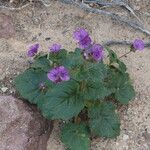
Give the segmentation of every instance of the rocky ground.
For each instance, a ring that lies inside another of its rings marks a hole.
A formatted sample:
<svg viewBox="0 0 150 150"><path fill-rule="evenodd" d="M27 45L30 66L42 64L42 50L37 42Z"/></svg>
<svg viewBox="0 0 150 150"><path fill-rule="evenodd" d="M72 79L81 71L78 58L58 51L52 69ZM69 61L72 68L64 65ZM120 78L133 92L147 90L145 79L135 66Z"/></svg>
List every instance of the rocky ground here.
<svg viewBox="0 0 150 150"><path fill-rule="evenodd" d="M139 32L124 25L120 25L109 18L94 14L88 13L78 8L55 1L51 1L50 6L46 8L38 2L35 6L30 6L20 11L9 11L5 9L0 10L0 95L14 95L15 91L13 83L14 77L25 69L28 65L29 58L27 58L26 53L27 46L38 41L41 45L41 50L47 51L49 45L57 41L70 51L77 47L72 37L73 30L78 27L83 27L88 30L95 41L100 43L109 40L132 40L136 38L141 38L145 41L150 42L150 38ZM122 59L126 63L137 93L134 101L133 101L127 106L119 110L122 124L121 127L121 135L116 139L102 139L104 138L93 139L91 145L91 150L150 150L150 65L150 49L147 48L142 52L133 53L127 57ZM48 142L47 150L64 150L63 144L59 141L59 123L55 121L55 127ZM136 1L135 9L145 12L150 9L148 4L149 0L145 1ZM127 47L112 47L116 51L118 55L122 55L130 49ZM146 22L148 28L150 29L150 17L144 18L142 22Z"/></svg>

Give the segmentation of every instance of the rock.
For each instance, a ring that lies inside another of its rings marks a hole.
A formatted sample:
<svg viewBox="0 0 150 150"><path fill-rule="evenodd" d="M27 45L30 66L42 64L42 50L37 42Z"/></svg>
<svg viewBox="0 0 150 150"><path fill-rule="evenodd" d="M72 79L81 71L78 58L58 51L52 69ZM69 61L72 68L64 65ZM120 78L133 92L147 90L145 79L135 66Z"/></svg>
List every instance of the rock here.
<svg viewBox="0 0 150 150"><path fill-rule="evenodd" d="M2 87L1 90L4 94L8 89L7 87Z"/></svg>
<svg viewBox="0 0 150 150"><path fill-rule="evenodd" d="M125 134L123 136L123 140L125 140L125 141L129 139L129 136Z"/></svg>
<svg viewBox="0 0 150 150"><path fill-rule="evenodd" d="M51 132L52 128L52 122L47 120L43 118L39 112L37 110L35 106L30 106L22 101L14 98L11 96L0 96L0 150L46 150L47 145L47 141Z"/></svg>
<svg viewBox="0 0 150 150"><path fill-rule="evenodd" d="M13 25L12 18L11 17L6 15L2 13L0 13L0 38L7 38L5 39L12 37L15 33L15 29Z"/></svg>

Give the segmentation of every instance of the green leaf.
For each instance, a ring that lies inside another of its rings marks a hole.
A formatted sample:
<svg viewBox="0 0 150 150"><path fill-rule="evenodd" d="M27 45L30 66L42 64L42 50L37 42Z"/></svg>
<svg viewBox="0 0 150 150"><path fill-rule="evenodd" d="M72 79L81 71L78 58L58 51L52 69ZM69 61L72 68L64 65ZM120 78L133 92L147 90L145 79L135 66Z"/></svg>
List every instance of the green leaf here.
<svg viewBox="0 0 150 150"><path fill-rule="evenodd" d="M91 108L89 111L89 118L90 118L89 122L91 130L94 134L99 136L111 138L118 136L120 131L120 123L118 115L115 112L115 106L111 103L102 102L101 104Z"/></svg>
<svg viewBox="0 0 150 150"><path fill-rule="evenodd" d="M118 69L122 72L126 72L127 69L126 66L122 61L118 60L117 63L118 61L119 67Z"/></svg>
<svg viewBox="0 0 150 150"><path fill-rule="evenodd" d="M132 86L130 81L129 74L127 73L123 73L125 74L118 72L116 72L112 70L110 70L110 75L109 73L110 77L109 82L107 82L107 86L111 89L111 88L114 89L114 92L113 92L116 100L117 99L120 103L125 104L126 104L131 100L132 100L135 95L135 92L133 86Z"/></svg>
<svg viewBox="0 0 150 150"><path fill-rule="evenodd" d="M50 51L49 56L50 61L52 61L52 62L57 64L58 65L62 64L62 62L66 59L67 53L68 52L64 49L62 49L57 53L51 53Z"/></svg>
<svg viewBox="0 0 150 150"><path fill-rule="evenodd" d="M81 53L81 50L79 49L75 49L75 51L73 52L69 52L66 59L63 61L63 65L68 68L71 69L78 68L84 63L84 59Z"/></svg>
<svg viewBox="0 0 150 150"><path fill-rule="evenodd" d="M109 61L110 61L109 65L116 68L117 69L121 72L123 73L126 72L127 69L125 64L118 58L116 53L112 50L108 48L107 49L107 50L109 54ZM117 62L118 66L116 64Z"/></svg>
<svg viewBox="0 0 150 150"><path fill-rule="evenodd" d="M119 88L117 89L115 93L115 97L120 103L124 104L128 104L129 101L135 97L135 92L133 86L129 83L124 83L126 84L121 84Z"/></svg>
<svg viewBox="0 0 150 150"><path fill-rule="evenodd" d="M117 61L118 58L116 53L112 50L107 47L108 48L106 48L109 54L109 56L110 64L111 64Z"/></svg>
<svg viewBox="0 0 150 150"><path fill-rule="evenodd" d="M40 96L42 98L45 94L48 88L50 89L51 88L54 86L52 82L48 80L47 81L47 77L46 73L45 73L41 70L27 69L27 70L18 76L16 77L15 81L15 85L17 89L23 98L24 98L30 102L36 104L39 99ZM40 86L41 83L45 83L44 84L45 89L41 89Z"/></svg>
<svg viewBox="0 0 150 150"><path fill-rule="evenodd" d="M44 116L49 119L60 119L67 120L73 117L74 116L78 115L80 112L84 107L84 102L82 98L82 97L79 96L78 91L78 84L74 81L70 81L72 80L65 82L63 82L57 85L49 92L47 92L47 94L45 98L43 99L42 103L39 103L38 106L41 110Z"/></svg>
<svg viewBox="0 0 150 150"><path fill-rule="evenodd" d="M31 68L40 69L46 72L48 72L49 71L51 67L50 62L47 58L47 56L43 56L35 58L35 60L33 64L32 63Z"/></svg>
<svg viewBox="0 0 150 150"><path fill-rule="evenodd" d="M115 88L116 89L120 87L120 85L124 84L125 83L130 81L129 74L127 73L122 73L117 71L113 69L110 69L108 74L106 83L109 88Z"/></svg>
<svg viewBox="0 0 150 150"><path fill-rule="evenodd" d="M74 52L69 52L66 58L67 59L64 59L62 64L64 64L62 65L69 69L70 73L71 76L78 81L80 81L84 79L86 74L85 75L84 65L85 61L82 55L82 50L81 50L77 48Z"/></svg>
<svg viewBox="0 0 150 150"><path fill-rule="evenodd" d="M82 97L86 100L102 100L107 96L108 96L113 93L112 89L107 88L104 84L103 82L96 82L88 81L85 85L84 89L81 89L81 92L83 96Z"/></svg>
<svg viewBox="0 0 150 150"><path fill-rule="evenodd" d="M89 133L87 127L83 124L76 124L68 123L70 124L66 124L63 128L61 132L61 138L62 142L66 145L66 147L72 150L90 150L90 144Z"/></svg>
<svg viewBox="0 0 150 150"><path fill-rule="evenodd" d="M86 72L87 80L92 80L93 82L102 81L107 75L107 69L108 69L106 65L102 62L98 62L100 63L88 63L88 65L86 67Z"/></svg>
<svg viewBox="0 0 150 150"><path fill-rule="evenodd" d="M86 69L84 77L82 82L85 84L81 89L81 92L85 94L83 96L85 100L101 100L105 98L105 97L110 95L112 93L112 89L107 88L106 84L105 83L105 78L106 78L108 73L108 69L106 65L101 62L99 63L88 63L88 66L87 64Z"/></svg>

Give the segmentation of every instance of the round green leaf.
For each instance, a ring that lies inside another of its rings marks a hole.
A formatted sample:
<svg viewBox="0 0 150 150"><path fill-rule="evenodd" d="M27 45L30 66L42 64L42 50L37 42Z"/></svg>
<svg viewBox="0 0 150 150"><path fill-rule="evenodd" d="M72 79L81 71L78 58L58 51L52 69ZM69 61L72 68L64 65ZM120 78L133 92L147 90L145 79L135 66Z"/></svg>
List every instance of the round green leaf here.
<svg viewBox="0 0 150 150"><path fill-rule="evenodd" d="M31 67L36 69L40 69L46 72L48 72L49 71L51 67L50 62L47 58L47 54L46 56L42 56L35 58L35 59L32 65L31 66Z"/></svg>
<svg viewBox="0 0 150 150"><path fill-rule="evenodd" d="M90 148L90 144L89 133L87 127L83 124L76 124L68 123L70 124L66 124L63 128L61 132L61 139L63 143L64 143L66 147L72 150L89 150Z"/></svg>
<svg viewBox="0 0 150 150"><path fill-rule="evenodd" d="M120 103L124 104L128 104L129 101L134 98L135 94L135 92L132 85L129 83L125 83L127 84L121 84L119 88L117 89L115 93L115 97Z"/></svg>
<svg viewBox="0 0 150 150"><path fill-rule="evenodd" d="M81 53L82 50L78 49L74 49L76 50L73 52L69 52L66 58L65 60L64 58L63 65L70 69L72 69L76 68L77 70L78 67L82 67L80 66L82 65L84 61L83 57Z"/></svg>
<svg viewBox="0 0 150 150"><path fill-rule="evenodd" d="M49 60L52 61L52 62L57 64L58 65L62 65L62 62L66 59L67 53L68 52L64 49L62 49L57 53L50 52L49 55Z"/></svg>
<svg viewBox="0 0 150 150"><path fill-rule="evenodd" d="M97 81L97 82L88 81L86 84L85 88L81 90L81 94L82 94L84 99L87 100L102 100L106 97L110 95L111 95L112 91L112 90L106 87L104 83L105 82L101 82Z"/></svg>
<svg viewBox="0 0 150 150"><path fill-rule="evenodd" d="M54 89L49 92L48 91L42 102L38 104L38 106L41 110L44 116L49 119L60 119L67 120L73 117L74 116L78 115L80 112L84 107L84 103L83 99L79 95L77 92L78 84L74 81L66 81L68 82L64 82L60 83L53 88Z"/></svg>
<svg viewBox="0 0 150 150"><path fill-rule="evenodd" d="M120 131L120 123L118 115L115 112L115 106L111 103L102 102L101 104L91 108L89 111L89 118L90 118L89 122L91 130L94 134L100 136L105 137L109 137L109 138L118 136Z"/></svg>
<svg viewBox="0 0 150 150"><path fill-rule="evenodd" d="M94 82L101 81L106 77L108 72L107 69L108 69L106 65L102 62L96 63L92 63L90 61L86 67L86 72L87 80L92 80Z"/></svg>
<svg viewBox="0 0 150 150"><path fill-rule="evenodd" d="M32 103L36 104L39 99L39 98L43 98L43 97L45 94L48 88L52 88L54 86L52 82L48 80L47 81L47 77L46 73L41 70L27 69L27 70L23 72L23 73L18 76L17 77L15 80L15 85L17 89L23 98L27 100ZM44 83L45 87L45 89L41 89L40 86L41 83Z"/></svg>

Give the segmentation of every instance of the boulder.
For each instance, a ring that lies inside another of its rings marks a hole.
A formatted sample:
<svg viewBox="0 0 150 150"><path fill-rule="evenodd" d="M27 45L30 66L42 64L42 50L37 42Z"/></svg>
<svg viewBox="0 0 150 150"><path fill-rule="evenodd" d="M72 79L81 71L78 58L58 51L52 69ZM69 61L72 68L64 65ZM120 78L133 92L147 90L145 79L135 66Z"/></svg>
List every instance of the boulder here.
<svg viewBox="0 0 150 150"><path fill-rule="evenodd" d="M51 121L49 121L42 117L40 113L36 108L37 107L28 104L11 96L0 96L0 150L46 150L48 140L53 126Z"/></svg>

